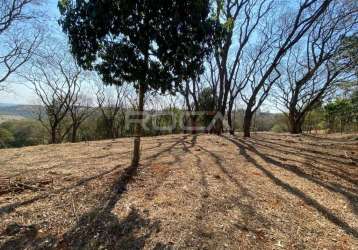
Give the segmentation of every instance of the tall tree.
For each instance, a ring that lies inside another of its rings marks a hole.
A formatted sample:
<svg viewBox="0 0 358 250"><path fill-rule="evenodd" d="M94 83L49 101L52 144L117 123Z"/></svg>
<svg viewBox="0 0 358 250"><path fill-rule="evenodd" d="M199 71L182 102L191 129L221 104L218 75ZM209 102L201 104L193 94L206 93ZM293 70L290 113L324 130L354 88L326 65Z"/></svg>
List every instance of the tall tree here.
<svg viewBox="0 0 358 250"><path fill-rule="evenodd" d="M125 98L128 94L127 88L118 86L105 86L101 83L99 83L98 90L96 94L97 103L101 116L100 120L103 124L103 128L106 138L114 139L119 137L120 130L122 131L121 135L123 135L125 124L125 111L127 107L125 102Z"/></svg>
<svg viewBox="0 0 358 250"><path fill-rule="evenodd" d="M343 95L347 97L357 91L358 91L358 31L352 34L348 34L342 38L339 54L337 58L337 62L340 66L344 68L347 73L353 73L354 77L348 81L340 82L339 86L342 91L343 89ZM355 13L357 18L358 6L355 9Z"/></svg>
<svg viewBox="0 0 358 250"><path fill-rule="evenodd" d="M132 83L139 93L138 111L143 113L145 93L149 90L155 90L175 92L183 81L194 77L203 71L202 64L203 59L210 47L212 24L209 20L209 0L192 0L170 1L146 0L105 0L101 1L93 0L61 0L58 5L62 16L60 22L64 30L68 35L72 50L80 65L86 69L93 69L99 72L105 83L110 84L121 85L126 82ZM140 158L140 139L142 131L142 127L139 123L136 127L132 165L138 166ZM139 115L138 119L142 121L143 115Z"/></svg>
<svg viewBox="0 0 358 250"><path fill-rule="evenodd" d="M280 78L281 74L278 67L282 59L291 48L301 40L304 35L308 32L317 21L325 12L333 0L302 0L294 5L297 9L291 13L285 13L285 15L280 26L276 25L273 29L274 39L274 43L270 45L270 52L269 56L265 56L259 64L259 69L254 71L252 75L247 79L250 81L249 88L249 93L246 99L247 106L245 111L243 129L245 137L250 137L250 129L255 112L257 111L267 98L274 83ZM272 22L278 22L276 19Z"/></svg>
<svg viewBox="0 0 358 250"><path fill-rule="evenodd" d="M244 87L244 82L238 80L238 75L242 74L244 70L243 67L245 59L245 52L252 42L257 39L257 33L262 22L270 12L274 6L274 0L215 0L213 14L217 27L223 26L224 30L220 34L220 38L214 49L214 57L208 63L209 75L216 74L218 77L209 77L210 83L214 92L216 111L225 115L228 108L228 113L229 125L232 125L231 116L232 109L236 98ZM218 118L213 131L219 134L222 132L223 128L222 120Z"/></svg>
<svg viewBox="0 0 358 250"><path fill-rule="evenodd" d="M41 33L37 31L30 34L26 31L30 28L27 26L29 21L37 18L38 13L32 11L35 4L39 4L42 0L0 0L0 43L1 47L0 54L0 91L5 90L7 86L5 83L11 75L27 62L33 54L35 50L38 46L41 39ZM33 25L31 28L34 29Z"/></svg>
<svg viewBox="0 0 358 250"><path fill-rule="evenodd" d="M73 143L77 142L78 132L81 126L93 113L94 109L91 105L91 99L86 96L81 94L81 90L79 86L74 93L73 98L68 98L67 100L67 104L69 108L69 114L71 122L71 130L70 141Z"/></svg>
<svg viewBox="0 0 358 250"><path fill-rule="evenodd" d="M316 106L317 106L330 91L335 88L338 80L351 79L350 74L345 70L353 67L338 63L335 59L340 53L341 42L342 38L351 32L356 27L357 19L352 11L344 6L334 3L322 16L314 26L302 43L290 50L289 55L286 59L284 64L283 77L278 81L277 88L280 95L275 95L282 103L288 111L288 117L291 133L302 133L302 128L306 115Z"/></svg>
<svg viewBox="0 0 358 250"><path fill-rule="evenodd" d="M39 50L37 56L32 58L31 62L21 75L31 85L34 92L39 99L41 104L38 119L47 130L50 138L49 143L53 144L60 143L64 140L71 131L71 123L67 124L66 123L70 110L77 106L79 98L81 77L81 70L74 60L69 52L62 53L57 51L63 51L63 47L59 46L50 46Z"/></svg>

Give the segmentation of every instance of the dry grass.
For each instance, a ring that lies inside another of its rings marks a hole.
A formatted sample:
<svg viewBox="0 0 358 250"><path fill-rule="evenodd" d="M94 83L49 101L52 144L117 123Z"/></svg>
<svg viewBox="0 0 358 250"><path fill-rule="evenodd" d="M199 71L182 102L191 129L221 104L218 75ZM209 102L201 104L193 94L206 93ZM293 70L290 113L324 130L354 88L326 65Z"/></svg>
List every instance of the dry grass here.
<svg viewBox="0 0 358 250"><path fill-rule="evenodd" d="M142 147L142 164L138 170L129 168L132 139L84 143L42 146L0 151L0 176L12 183L29 183L33 186L36 181L52 179L46 185L32 189L24 188L0 195L0 249L30 248L85 249L176 249L180 248L207 249L358 249L358 143L355 136L295 136L265 133L255 135L251 140L239 137L206 135L179 135L145 138Z"/></svg>

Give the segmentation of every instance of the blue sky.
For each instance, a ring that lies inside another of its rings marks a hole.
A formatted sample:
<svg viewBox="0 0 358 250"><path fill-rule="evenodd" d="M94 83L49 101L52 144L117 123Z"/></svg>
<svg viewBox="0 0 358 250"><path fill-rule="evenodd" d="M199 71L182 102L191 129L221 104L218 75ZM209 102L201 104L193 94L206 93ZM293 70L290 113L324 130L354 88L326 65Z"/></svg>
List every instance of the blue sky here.
<svg viewBox="0 0 358 250"><path fill-rule="evenodd" d="M7 92L0 92L0 103L23 104L40 104L33 92L29 87L26 87L26 83L19 81L19 77L13 76L11 80L10 87ZM57 22L58 18L59 18L60 14L57 7L58 0L43 0L44 3L41 5L41 9L47 14L49 20L43 24L46 28L51 30L51 35L55 35L57 33L63 35L63 39L66 39L62 32Z"/></svg>
<svg viewBox="0 0 358 250"><path fill-rule="evenodd" d="M19 80L15 75L7 82L9 87L7 92L0 92L0 103L28 104L36 104L36 99L33 94L32 90L20 83L19 84ZM62 32L57 22L59 15L60 15L58 10L57 5L58 0L44 0L42 5L40 7L45 13L48 16L49 20L47 23L43 23L43 25L51 30L51 32Z"/></svg>

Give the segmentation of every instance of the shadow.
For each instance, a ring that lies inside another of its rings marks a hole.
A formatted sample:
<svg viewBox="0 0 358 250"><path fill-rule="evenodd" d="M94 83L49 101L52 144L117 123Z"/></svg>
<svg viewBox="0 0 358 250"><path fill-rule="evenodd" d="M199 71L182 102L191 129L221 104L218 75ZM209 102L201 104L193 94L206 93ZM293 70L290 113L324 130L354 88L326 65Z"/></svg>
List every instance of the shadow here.
<svg viewBox="0 0 358 250"><path fill-rule="evenodd" d="M322 136L310 134L305 134L307 133L303 134L302 135L302 136L310 138L317 140L323 140L335 143L346 143L348 139L349 138L329 138ZM358 139L350 138L350 140L348 141L355 143L353 144L358 144L357 142L354 142ZM357 138L356 136L355 138Z"/></svg>
<svg viewBox="0 0 358 250"><path fill-rule="evenodd" d="M138 169L137 167L129 166L120 175L108 193L103 196L99 206L94 208L89 212L81 216L78 220L76 225L70 230L64 234L61 240L56 239L51 236L47 237L46 244L43 244L44 239L37 238L35 233L27 234L16 240L10 240L4 243L1 247L6 247L11 246L11 249L24 248L26 245L37 246L42 243L42 248L77 249L143 249L146 239L152 234L160 230L160 221L153 222L140 213L136 208L132 208L128 215L123 220L119 220L111 211L126 191L128 185L136 174ZM140 236L139 231L144 231Z"/></svg>
<svg viewBox="0 0 358 250"><path fill-rule="evenodd" d="M55 237L51 236L41 237L39 234L39 229L37 225L31 225L27 226L14 223L7 226L4 232L0 236L6 236L11 238L4 243L0 245L0 250L7 250L12 249L10 250L25 249L45 249L55 243L56 241Z"/></svg>
<svg viewBox="0 0 358 250"><path fill-rule="evenodd" d="M342 146L354 146L358 145L358 142L353 140L341 139L334 139L327 137L323 137L306 134L295 135L293 134L284 134L265 132L264 134L264 138L269 138L270 140L277 141L282 141L284 137L285 142L300 144L304 144L316 146L323 146L327 147L339 145ZM255 136L256 139L256 137L260 138L262 135L258 134L260 135ZM309 141L305 140L302 139L309 139ZM292 137L295 139L290 139L290 137Z"/></svg>
<svg viewBox="0 0 358 250"><path fill-rule="evenodd" d="M301 148L295 148L299 150L299 151L295 150L293 151L275 148L275 150L280 151L284 153L291 154L295 154L312 159L319 159L325 161L332 161L338 164L355 165L356 165L356 163L349 161L342 161L339 157L341 156L331 154L317 150L315 150L299 147ZM285 148L289 148L289 145L281 144L282 143L273 142L261 139L254 138L256 144L260 146L265 147L272 148L272 144L273 145L279 146ZM329 156L329 158L323 157L325 156ZM322 155L324 156L319 156L316 154ZM301 152L304 151L306 152ZM315 155L310 155L313 154Z"/></svg>
<svg viewBox="0 0 358 250"><path fill-rule="evenodd" d="M126 190L128 185L137 174L138 168L132 167L128 167L120 177L118 181L113 185L112 190L106 198L101 202L102 205L94 209L80 218L75 226L71 230L64 234L62 241L60 243L60 247L64 249L142 249L145 245L146 240L153 234L160 232L160 220L152 221L141 215L139 210L132 208L129 214L121 221L111 212ZM188 137L183 137L176 141L169 147L160 151L152 156L144 160L153 160L165 152L169 152L177 145ZM155 249L168 249L168 246L160 242L156 244Z"/></svg>
<svg viewBox="0 0 358 250"><path fill-rule="evenodd" d="M350 162L348 163L336 162L336 164L340 164L338 167L332 164L328 164L328 161L333 161L330 159L320 158L313 155L309 155L300 153L300 152L283 149L278 148L273 145L269 145L263 144L254 139L253 142L255 145L269 150L273 150L281 153L287 156L298 156L306 159L306 162L299 161L295 159L291 161L294 161L303 164L309 165L313 168L310 169L320 169L324 172L327 172L331 174L342 178L342 179L355 185L357 185L358 180L357 179L358 175L348 171L346 171L342 168L348 168L354 170L357 168ZM325 170L309 162L307 161L313 162L321 165L328 168L332 170ZM281 158L281 160L286 161L292 159L286 158ZM290 148L290 146L286 144L285 148ZM278 156L274 156L275 158L279 158ZM267 153L264 154L267 155ZM324 161L321 160L324 159Z"/></svg>
<svg viewBox="0 0 358 250"><path fill-rule="evenodd" d="M95 210L81 217L79 221L75 227L64 235L63 238L59 244L59 248L64 249L143 249L146 241L152 234L160 231L160 221L153 221L144 217L136 208L132 208L128 215L124 219L120 220L115 215L110 212L109 208L102 209ZM140 234L139 231L144 231L144 234Z"/></svg>
<svg viewBox="0 0 358 250"><path fill-rule="evenodd" d="M280 162L270 157L266 154L264 154L259 151L252 145L242 140L238 139L241 143L246 145L251 151L259 156L268 163L272 164L276 166L284 169L293 173L298 176L306 179L328 190L329 191L337 193L343 195L349 202L351 206L353 212L358 216L358 197L357 193L352 193L348 191L340 184L336 184L332 185L322 181L319 179L305 172L295 165Z"/></svg>
<svg viewBox="0 0 358 250"><path fill-rule="evenodd" d="M240 191L244 193L246 195L244 196L252 197L248 194L248 190L231 174L224 165L223 163L225 160L216 154L208 150L201 146L197 146L203 151L206 152L209 156L213 158L216 165L217 166L218 166L223 174L233 183L240 189Z"/></svg>
<svg viewBox="0 0 358 250"><path fill-rule="evenodd" d="M143 160L145 166L151 166L155 159L156 159L161 155L165 153L169 154L171 156L175 159L171 161L162 162L158 163L159 167L162 164L164 168L162 169L158 169L159 172L154 172L157 170L154 170L149 178L151 178L156 181L151 187L147 187L146 198L149 199L153 199L159 187L161 187L170 175L171 174L170 167L172 165L182 161L182 157L183 155L181 150L178 154L172 151L179 145L182 145L182 148L185 153L191 153L191 149L196 145L197 139L199 135L193 135L189 143L187 140L191 135L185 135L178 140L177 140L170 146L164 149L152 156L148 157ZM191 146L187 146L188 143ZM145 162L144 160L149 160Z"/></svg>
<svg viewBox="0 0 358 250"><path fill-rule="evenodd" d="M265 156L285 162L290 161L298 163L304 165L308 166L312 169L318 170L332 175L333 176L337 176L343 180L352 184L358 186L358 180L350 177L353 174L344 171L340 169L338 170L342 173L339 173L337 169L333 168L334 169L325 169L324 167L330 168L330 166L326 165L323 167L318 166L306 161L302 161L295 159L286 158L275 155L268 153L265 152ZM358 193L358 189L351 189L347 187L347 189L350 189L352 193L353 192L354 192ZM322 163L311 160L312 162L321 164L324 165Z"/></svg>
<svg viewBox="0 0 358 250"><path fill-rule="evenodd" d="M207 175L206 171L202 165L202 161L200 157L197 154L191 153L196 158L195 162L200 174L200 181L199 181L202 188L200 196L200 207L198 212L196 216L197 221L196 228L197 232L196 233L201 236L210 237L212 237L212 233L208 233L206 229L205 228L206 216L207 218L209 210L208 203L210 203L206 200L209 198L208 184ZM194 146L195 144L196 143L191 144Z"/></svg>
<svg viewBox="0 0 358 250"><path fill-rule="evenodd" d="M142 160L149 160L149 162L151 162L157 158L164 153L169 152L170 152L178 145L184 142L184 141L190 136L186 135L182 137L178 140L175 140L173 144L168 147L167 147L155 154L154 154L151 156L144 159Z"/></svg>
<svg viewBox="0 0 358 250"><path fill-rule="evenodd" d="M248 144L244 141L240 139L235 140L226 136L223 136L237 146L241 155L248 161L258 169L274 183L303 201L307 205L313 208L320 213L324 217L347 233L352 235L358 239L358 231L350 226L346 222L342 220L328 209L319 203L314 199L310 197L299 189L283 181L278 178L271 172L261 165L252 157L246 152L249 151L255 154L267 162L273 164L278 163L274 161L269 161L268 157L266 157L258 152L255 148ZM282 165L278 164L278 167L282 167ZM303 174L302 177L308 177ZM287 170L291 170L288 167Z"/></svg>
<svg viewBox="0 0 358 250"><path fill-rule="evenodd" d="M232 222L231 227L226 229L226 233L230 234L230 230L235 231L239 230L245 234L257 238L256 245L260 250L266 247L265 243L269 240L265 232L269 228L273 226L265 217L258 213L255 207L255 199L249 192L247 188L243 186L235 176L225 166L225 159L218 154L211 151L199 145L196 145L197 148L212 159L214 163L214 168L219 168L225 177L217 175L213 177L221 180L219 184L224 185L228 182L224 179L228 179L238 190L235 195L231 195L227 197L218 197L209 193L209 186L208 177L210 174L204 163L207 158L202 159L198 154L197 151L189 151L196 159L195 164L198 168L200 174L200 178L199 182L202 187L200 202L201 204L196 215L196 226L197 230L193 238L186 240L201 249L216 249L222 245L214 239L223 237L219 235L223 232L214 230L210 225L210 217L213 211L216 214L221 213L225 215L229 213L232 210L239 211L240 215L238 220ZM256 229L260 227L260 231Z"/></svg>
<svg viewBox="0 0 358 250"><path fill-rule="evenodd" d="M22 201L15 202L11 204L5 205L0 207L0 219L3 215L8 214L13 212L18 208L24 206L29 205L33 203L50 197L54 195L57 195L61 193L69 191L75 188L86 184L91 181L102 177L108 174L112 174L118 170L124 165L120 164L111 169L107 171L104 171L96 175L80 179L80 180L73 184L67 187L62 188L48 193L38 195L30 199L29 199ZM181 138L181 140L177 140L168 148L166 148L150 157L144 159L142 160L154 159L158 157L169 150L169 151L177 145L183 140L187 139L187 135L186 137ZM149 149L145 149L147 150L151 149L150 147ZM123 154L126 153L125 151Z"/></svg>
<svg viewBox="0 0 358 250"><path fill-rule="evenodd" d="M42 194L30 199L23 201L17 202L3 206L0 207L0 217L4 215L15 211L15 209L19 208L19 207L28 205L32 203L49 197L53 195L56 195L60 193L65 192L85 184L91 181L102 177L108 174L113 173L117 170L121 168L123 165L118 165L113 168L107 171L102 172L99 174L85 178L84 178L80 180L74 184L67 187L62 188L49 193Z"/></svg>

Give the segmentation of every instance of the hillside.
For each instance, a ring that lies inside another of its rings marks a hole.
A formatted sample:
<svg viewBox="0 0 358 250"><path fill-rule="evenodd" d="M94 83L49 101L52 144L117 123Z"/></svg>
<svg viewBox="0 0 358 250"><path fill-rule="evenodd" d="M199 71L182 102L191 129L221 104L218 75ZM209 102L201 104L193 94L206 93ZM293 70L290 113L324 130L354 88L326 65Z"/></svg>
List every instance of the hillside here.
<svg viewBox="0 0 358 250"><path fill-rule="evenodd" d="M35 105L12 105L2 104L4 105L0 105L0 115L3 116L11 116L29 118L34 118L40 107L41 106Z"/></svg>
<svg viewBox="0 0 358 250"><path fill-rule="evenodd" d="M14 120L21 120L26 119L26 118L22 116L6 115L0 115L0 124L7 121Z"/></svg>
<svg viewBox="0 0 358 250"><path fill-rule="evenodd" d="M244 140L240 137L205 135L175 135L145 138L142 148L143 156L142 164L136 172L129 167L132 139L71 144L67 144L0 150L0 175L3 181L0 196L0 249L34 248L87 249L235 249L293 249L358 249L358 140L337 136L320 138L313 136L293 136L282 134L258 133L251 139Z"/></svg>

